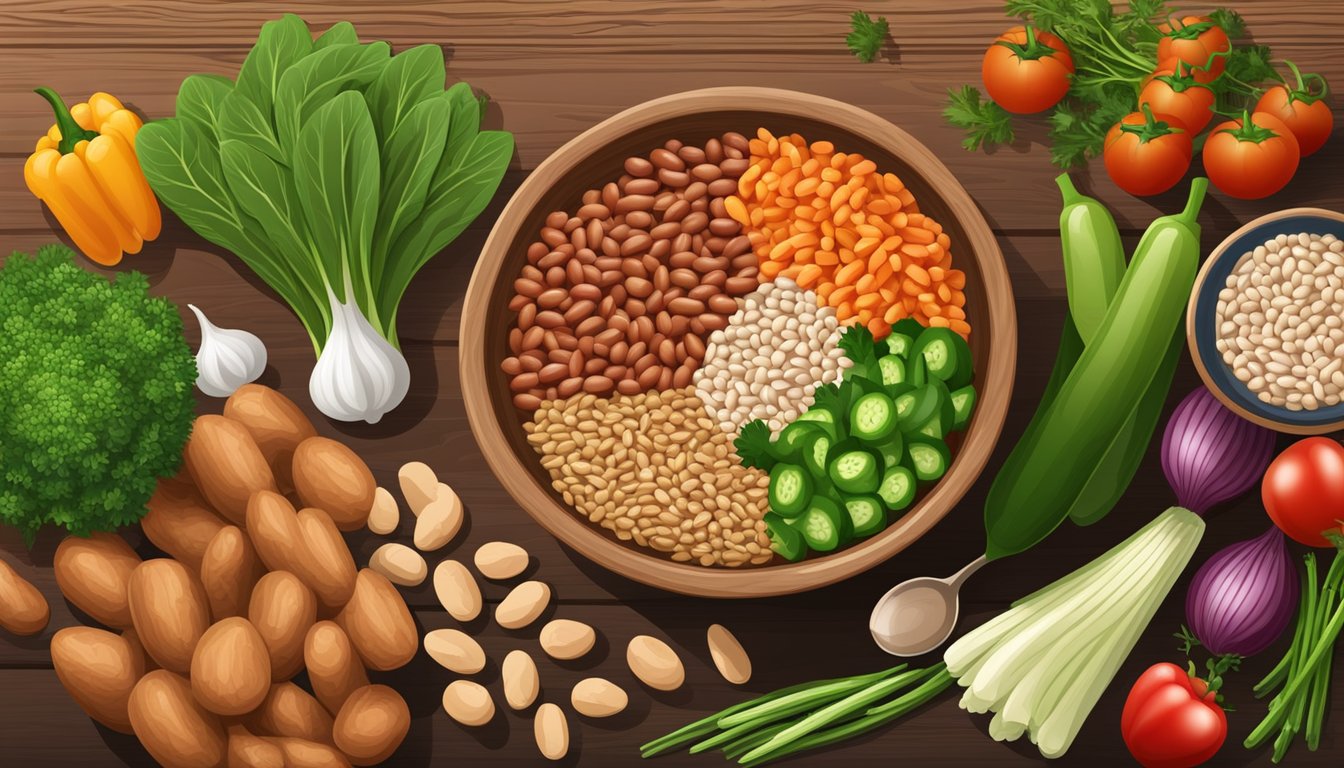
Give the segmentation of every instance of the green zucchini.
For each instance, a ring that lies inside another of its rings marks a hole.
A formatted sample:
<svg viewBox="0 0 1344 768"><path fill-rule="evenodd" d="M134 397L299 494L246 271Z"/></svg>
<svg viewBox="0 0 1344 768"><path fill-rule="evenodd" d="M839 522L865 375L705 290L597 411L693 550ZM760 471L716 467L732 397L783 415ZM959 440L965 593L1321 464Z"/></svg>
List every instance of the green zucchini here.
<svg viewBox="0 0 1344 768"><path fill-rule="evenodd" d="M949 389L958 388L970 383L972 377L971 354L968 344L961 336L947 328L932 327L925 330L916 341L912 357L922 358L929 377L944 381Z"/></svg>
<svg viewBox="0 0 1344 768"><path fill-rule="evenodd" d="M839 439L840 431L840 422L842 417L830 408L815 405L800 415L790 426L801 424L813 425L822 429L834 439Z"/></svg>
<svg viewBox="0 0 1344 768"><path fill-rule="evenodd" d="M1207 188L1207 178L1194 179L1186 208L1180 214L1159 218L1146 231L1091 344L1087 346L1041 418L1033 420L1022 440L1014 447L991 486L985 506L986 556L992 559L1021 552L1037 544L1060 524L1107 452L1110 443L1143 398L1162 363L1170 341L1179 326L1200 259L1198 213Z"/></svg>
<svg viewBox="0 0 1344 768"><path fill-rule="evenodd" d="M853 524L847 512L842 512L837 504L828 498L815 497L809 504L797 527L809 547L820 552L830 552L848 543L853 539L854 531Z"/></svg>
<svg viewBox="0 0 1344 768"><path fill-rule="evenodd" d="M949 398L953 411L953 418L951 430L956 431L965 430L972 416L976 399L976 393L973 385L967 385L950 393Z"/></svg>
<svg viewBox="0 0 1344 768"><path fill-rule="evenodd" d="M821 426L816 422L797 420L783 428L776 440L771 444L769 451L778 461L799 463L802 453L802 442L810 434L823 431Z"/></svg>
<svg viewBox="0 0 1344 768"><path fill-rule="evenodd" d="M767 533L771 541L771 550L788 561L795 562L804 558L807 553L807 546L801 531L775 513L767 512L763 517L767 527Z"/></svg>
<svg viewBox="0 0 1344 768"><path fill-rule="evenodd" d="M861 494L876 491L879 482L880 472L877 457L870 451L852 448L847 450L835 450L836 456L829 462L828 475L836 487L843 492Z"/></svg>
<svg viewBox="0 0 1344 768"><path fill-rule="evenodd" d="M1162 364L1137 407L1111 442L1104 457L1100 462L1069 510L1070 519L1076 524L1086 526L1103 519L1115 506L1131 482L1151 442L1176 370L1186 344L1185 335L1179 331L1173 336Z"/></svg>
<svg viewBox="0 0 1344 768"><path fill-rule="evenodd" d="M890 510L897 511L904 509L913 501L916 491L916 477L910 468L900 465L896 465L887 468L877 491L878 495Z"/></svg>
<svg viewBox="0 0 1344 768"><path fill-rule="evenodd" d="M901 357L895 354L890 354L878 359L878 364L881 375L881 383L888 387L903 383L906 378L906 363Z"/></svg>
<svg viewBox="0 0 1344 768"><path fill-rule="evenodd" d="M814 483L812 478L804 468L796 464L786 463L779 463L771 470L768 491L768 501L770 510L784 517L793 517L803 512L814 492Z"/></svg>
<svg viewBox="0 0 1344 768"><path fill-rule="evenodd" d="M869 495L849 496L844 501L844 507L850 518L855 537L860 538L867 537L879 532L887 526L887 512L881 501L876 497Z"/></svg>
<svg viewBox="0 0 1344 768"><path fill-rule="evenodd" d="M893 331L885 340L889 353L900 358L908 358L913 347L914 337L900 332Z"/></svg>
<svg viewBox="0 0 1344 768"><path fill-rule="evenodd" d="M805 467L815 479L825 479L827 475L827 464L829 453L834 442L831 436L818 428L811 434L804 438L800 453Z"/></svg>
<svg viewBox="0 0 1344 768"><path fill-rule="evenodd" d="M1094 339L1110 303L1118 288L1126 268L1123 245L1113 217L1099 201L1079 193L1067 173L1058 176L1055 180L1062 193L1064 205L1060 217L1060 234L1069 309L1083 344L1089 344Z"/></svg>
<svg viewBox="0 0 1344 768"><path fill-rule="evenodd" d="M899 320L891 326L891 333L905 336L912 340L916 339L927 327L915 319L908 316Z"/></svg>
<svg viewBox="0 0 1344 768"><path fill-rule="evenodd" d="M931 481L939 479L947 472L951 462L949 449L942 440L919 437L907 440L906 452L915 478L922 481Z"/></svg>
<svg viewBox="0 0 1344 768"><path fill-rule="evenodd" d="M874 449L883 461L883 468L888 469L902 463L904 459L904 442L902 434L898 431L890 436L887 440L875 446Z"/></svg>
<svg viewBox="0 0 1344 768"><path fill-rule="evenodd" d="M867 393L856 401L850 416L850 435L869 443L881 442L897 430L897 419L895 406L891 398L884 392Z"/></svg>

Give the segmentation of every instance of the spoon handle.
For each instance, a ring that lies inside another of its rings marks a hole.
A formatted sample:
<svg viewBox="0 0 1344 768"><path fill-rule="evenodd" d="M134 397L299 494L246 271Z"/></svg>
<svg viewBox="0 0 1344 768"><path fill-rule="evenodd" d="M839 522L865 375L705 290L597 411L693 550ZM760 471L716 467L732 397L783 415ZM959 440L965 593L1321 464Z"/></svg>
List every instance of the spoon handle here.
<svg viewBox="0 0 1344 768"><path fill-rule="evenodd" d="M982 555L970 562L959 571L945 580L946 583L955 590L959 589L966 580L988 562L987 555Z"/></svg>

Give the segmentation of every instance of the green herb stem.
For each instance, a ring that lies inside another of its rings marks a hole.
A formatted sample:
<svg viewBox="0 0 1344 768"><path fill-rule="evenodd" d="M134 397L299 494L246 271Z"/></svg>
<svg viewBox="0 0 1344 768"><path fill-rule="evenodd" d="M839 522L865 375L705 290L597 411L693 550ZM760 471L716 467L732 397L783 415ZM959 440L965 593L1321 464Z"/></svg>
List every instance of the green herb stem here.
<svg viewBox="0 0 1344 768"><path fill-rule="evenodd" d="M953 678L943 664L931 668L935 674L922 684L893 701L870 709L859 719L808 735L771 754L750 761L742 760L741 764L749 767L757 766L803 752L847 740L885 725L911 712L930 701L953 685Z"/></svg>
<svg viewBox="0 0 1344 768"><path fill-rule="evenodd" d="M846 717L865 710L885 698L925 676L927 670L913 670L882 681L818 709L776 735L768 742L754 749L743 757L743 762L752 762L784 748L809 734L836 723Z"/></svg>

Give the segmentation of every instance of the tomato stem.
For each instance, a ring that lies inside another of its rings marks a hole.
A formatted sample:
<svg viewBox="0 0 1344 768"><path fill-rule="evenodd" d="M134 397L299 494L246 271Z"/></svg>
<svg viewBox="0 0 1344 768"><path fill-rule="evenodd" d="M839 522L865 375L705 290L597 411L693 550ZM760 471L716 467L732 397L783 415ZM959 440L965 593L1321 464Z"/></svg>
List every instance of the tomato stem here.
<svg viewBox="0 0 1344 768"><path fill-rule="evenodd" d="M1317 73L1309 73L1303 74L1295 63L1290 60L1283 61L1292 72L1296 80L1296 87L1288 87L1285 81L1285 86L1288 91L1288 102L1299 101L1309 105L1327 97L1329 92L1327 80ZM1313 92L1310 83L1319 83L1320 90L1317 94Z"/></svg>
<svg viewBox="0 0 1344 768"><path fill-rule="evenodd" d="M1194 87L1208 87L1198 81L1192 73L1192 68L1186 62L1178 59L1175 72L1170 75L1163 75L1153 78L1168 85L1174 93L1181 93Z"/></svg>
<svg viewBox="0 0 1344 768"><path fill-rule="evenodd" d="M1204 32L1212 28L1215 24L1211 21L1202 21L1191 24L1183 24L1181 20L1171 20L1172 29L1165 35L1171 39L1192 40L1196 39Z"/></svg>
<svg viewBox="0 0 1344 768"><path fill-rule="evenodd" d="M1054 54L1056 50L1047 44L1042 42L1037 38L1034 25L1025 25L1026 40L1025 45L1006 40L998 40L995 44L1008 48L1021 60L1025 61L1042 59Z"/></svg>
<svg viewBox="0 0 1344 768"><path fill-rule="evenodd" d="M1133 134L1138 138L1141 143L1146 143L1170 134L1184 132L1184 130L1166 122L1157 120L1153 114L1149 103L1145 102L1140 106L1145 119L1144 124L1130 124L1122 123L1120 127L1122 132Z"/></svg>
<svg viewBox="0 0 1344 768"><path fill-rule="evenodd" d="M1225 129L1222 132L1232 135L1236 140L1260 144L1279 135L1272 129L1257 125L1251 119L1250 111L1244 108L1239 120L1240 124L1238 127Z"/></svg>

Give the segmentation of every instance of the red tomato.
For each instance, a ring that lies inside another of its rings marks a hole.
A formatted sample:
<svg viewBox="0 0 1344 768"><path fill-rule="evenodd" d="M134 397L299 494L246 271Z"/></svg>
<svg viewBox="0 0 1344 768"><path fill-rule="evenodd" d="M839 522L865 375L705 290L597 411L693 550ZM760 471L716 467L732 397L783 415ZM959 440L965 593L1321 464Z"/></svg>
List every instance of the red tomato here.
<svg viewBox="0 0 1344 768"><path fill-rule="evenodd" d="M1146 768L1188 768L1199 765L1214 756L1224 743L1227 733L1226 715L1204 681L1189 675L1184 669L1169 663L1160 663L1151 667L1140 676L1130 691L1122 713L1121 730L1123 738L1133 757Z"/></svg>
<svg viewBox="0 0 1344 768"><path fill-rule="evenodd" d="M1158 27L1163 36L1158 40L1157 57L1160 62L1174 58L1182 60L1192 67L1206 70L1213 78L1224 72L1226 55L1231 49L1231 43L1225 31L1207 17L1185 16L1178 19L1173 18Z"/></svg>
<svg viewBox="0 0 1344 768"><path fill-rule="evenodd" d="M1254 111L1271 114L1283 121L1297 139L1302 158L1310 155L1322 147L1333 130L1333 114L1325 99L1327 88L1324 78L1314 73L1302 74L1292 62L1287 62L1297 80L1297 86L1293 88L1286 84L1274 86L1261 95ZM1320 92L1314 92L1307 85L1312 82L1320 82Z"/></svg>
<svg viewBox="0 0 1344 768"><path fill-rule="evenodd" d="M1334 546L1321 534L1328 529L1338 531L1344 516L1344 447L1332 440L1322 437L1311 437L1296 442L1277 456L1266 471L1261 486L1262 501L1267 512L1277 527L1294 540L1313 547Z"/></svg>
<svg viewBox="0 0 1344 768"><path fill-rule="evenodd" d="M1168 190L1183 178L1190 165L1192 153L1192 140L1190 134L1177 118L1164 114L1155 114L1146 103L1140 112L1131 113L1110 129L1105 139L1103 157L1105 166L1111 179L1124 191L1137 196L1154 195Z"/></svg>
<svg viewBox="0 0 1344 768"><path fill-rule="evenodd" d="M988 96L1007 111L1024 114L1044 111L1059 102L1068 90L1074 65L1070 52L1062 40L1051 33L1031 27L1014 27L998 37L985 53L982 65L982 77Z"/></svg>
<svg viewBox="0 0 1344 768"><path fill-rule="evenodd" d="M1241 199L1260 199L1280 191L1291 179L1299 166L1300 156L1298 143L1292 132L1279 118L1265 112L1257 112L1239 119L1225 122L1212 129L1204 146L1202 155L1206 174L1212 183L1225 193Z"/></svg>
<svg viewBox="0 0 1344 768"><path fill-rule="evenodd" d="M1199 134L1212 118L1215 99L1213 91L1200 83L1188 68L1178 60L1174 60L1161 67L1145 82L1138 99L1139 106L1148 104L1154 113L1172 115L1193 134Z"/></svg>

